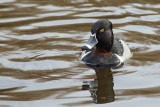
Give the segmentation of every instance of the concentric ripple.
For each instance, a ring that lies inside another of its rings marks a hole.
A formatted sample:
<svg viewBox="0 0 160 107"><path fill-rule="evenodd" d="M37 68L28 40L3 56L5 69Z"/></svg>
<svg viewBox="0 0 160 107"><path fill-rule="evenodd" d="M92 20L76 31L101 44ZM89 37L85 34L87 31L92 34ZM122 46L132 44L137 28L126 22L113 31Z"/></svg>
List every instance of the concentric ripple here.
<svg viewBox="0 0 160 107"><path fill-rule="evenodd" d="M0 70L0 81L1 79L0 87L0 106L9 107L7 106L22 107L26 107L30 106L39 107L52 107L53 105L57 107L77 106L82 107L95 107L98 105L92 103L89 90L83 91L81 89L82 81L91 81L96 78L95 71L81 64L79 59L81 54L81 47L87 40L89 38L91 26L96 20L105 18L111 20L113 24L114 35L126 41L133 53L133 57L127 62L123 68L112 70L113 74L114 87L115 97L115 101L108 104L103 104L99 106L106 107L124 106L127 107L137 106L150 107L159 107L159 100L160 66L160 17L160 2L157 0L140 1L120 0L121 1L113 0L37 0L0 0Z"/></svg>

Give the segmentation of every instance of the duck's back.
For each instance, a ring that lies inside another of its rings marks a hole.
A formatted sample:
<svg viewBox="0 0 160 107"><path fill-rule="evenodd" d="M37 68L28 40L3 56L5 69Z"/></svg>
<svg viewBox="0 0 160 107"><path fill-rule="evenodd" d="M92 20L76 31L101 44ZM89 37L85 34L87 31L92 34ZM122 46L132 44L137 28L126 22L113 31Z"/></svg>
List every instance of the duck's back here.
<svg viewBox="0 0 160 107"><path fill-rule="evenodd" d="M121 57L123 61L131 57L132 55L132 54L127 44L122 40L118 38L116 38L115 37L114 42L111 52L116 54Z"/></svg>
<svg viewBox="0 0 160 107"><path fill-rule="evenodd" d="M114 42L113 46L111 50L111 52L116 54L120 56L122 56L124 51L122 42L121 41L119 38L114 38Z"/></svg>

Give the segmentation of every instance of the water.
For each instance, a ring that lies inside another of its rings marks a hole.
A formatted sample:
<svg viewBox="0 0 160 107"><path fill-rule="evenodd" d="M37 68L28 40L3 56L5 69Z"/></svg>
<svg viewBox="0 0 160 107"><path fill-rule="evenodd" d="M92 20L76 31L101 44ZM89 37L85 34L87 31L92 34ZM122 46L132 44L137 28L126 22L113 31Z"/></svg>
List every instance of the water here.
<svg viewBox="0 0 160 107"><path fill-rule="evenodd" d="M160 107L160 69L160 45L159 47L160 39L159 35L160 31L160 4L159 0L134 0L136 1L128 0L106 0L37 0L0 0L0 82L0 107L30 107L28 106L37 107L65 107L69 106L90 107L114 107L120 106L131 107L135 107L139 106L144 107ZM106 18L112 21L115 36L122 39L128 43L134 56L125 64L125 66L119 69L113 69L107 80L96 80L96 75L94 70L83 65L79 60L81 53L81 48L87 40L89 38L91 26L95 21L102 18ZM100 104L96 104L93 96L91 96L91 90L82 90L82 86L85 81L97 84L103 83L99 89L99 92L103 94L103 88L111 91L106 91L102 99L105 99L105 97L110 96L111 102Z"/></svg>

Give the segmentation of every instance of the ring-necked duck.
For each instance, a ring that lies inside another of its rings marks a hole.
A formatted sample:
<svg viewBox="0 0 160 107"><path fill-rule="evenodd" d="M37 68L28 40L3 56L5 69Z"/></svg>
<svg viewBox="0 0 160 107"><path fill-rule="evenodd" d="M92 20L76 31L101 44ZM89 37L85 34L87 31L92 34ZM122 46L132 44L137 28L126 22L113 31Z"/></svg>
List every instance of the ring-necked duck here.
<svg viewBox="0 0 160 107"><path fill-rule="evenodd" d="M103 19L101 19L97 21L93 24L91 31L91 34L89 39L87 43L82 47L83 53L81 59L84 64L91 67L103 67L112 68L117 67L121 65L123 65L124 61L132 56L131 52L128 46L125 42L118 38L115 38L113 34L112 28L112 24L109 20Z"/></svg>

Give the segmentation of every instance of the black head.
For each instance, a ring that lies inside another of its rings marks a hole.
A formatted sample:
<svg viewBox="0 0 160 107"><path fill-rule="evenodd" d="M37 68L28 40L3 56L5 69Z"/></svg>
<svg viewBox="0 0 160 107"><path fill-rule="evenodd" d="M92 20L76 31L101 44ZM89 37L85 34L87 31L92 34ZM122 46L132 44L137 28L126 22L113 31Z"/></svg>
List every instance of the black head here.
<svg viewBox="0 0 160 107"><path fill-rule="evenodd" d="M106 30L107 29L112 29L112 24L109 20L105 19L101 19L97 21L92 25L91 33L93 34L97 33L102 29Z"/></svg>
<svg viewBox="0 0 160 107"><path fill-rule="evenodd" d="M102 20L99 20L93 24L91 31L92 34L96 34L96 36L98 43L97 42L96 47L98 50L102 50L102 51L104 50L109 52L111 49L113 44L113 40L114 38L112 28L112 23L108 20L104 19L100 19Z"/></svg>
<svg viewBox="0 0 160 107"><path fill-rule="evenodd" d="M109 52L111 49L113 45L114 35L113 37L112 24L109 20L103 19L101 19L97 21L93 24L91 31L91 35L88 41L85 46L82 47L82 50L86 50L91 49L95 46L96 46L97 50L101 51L105 51Z"/></svg>

